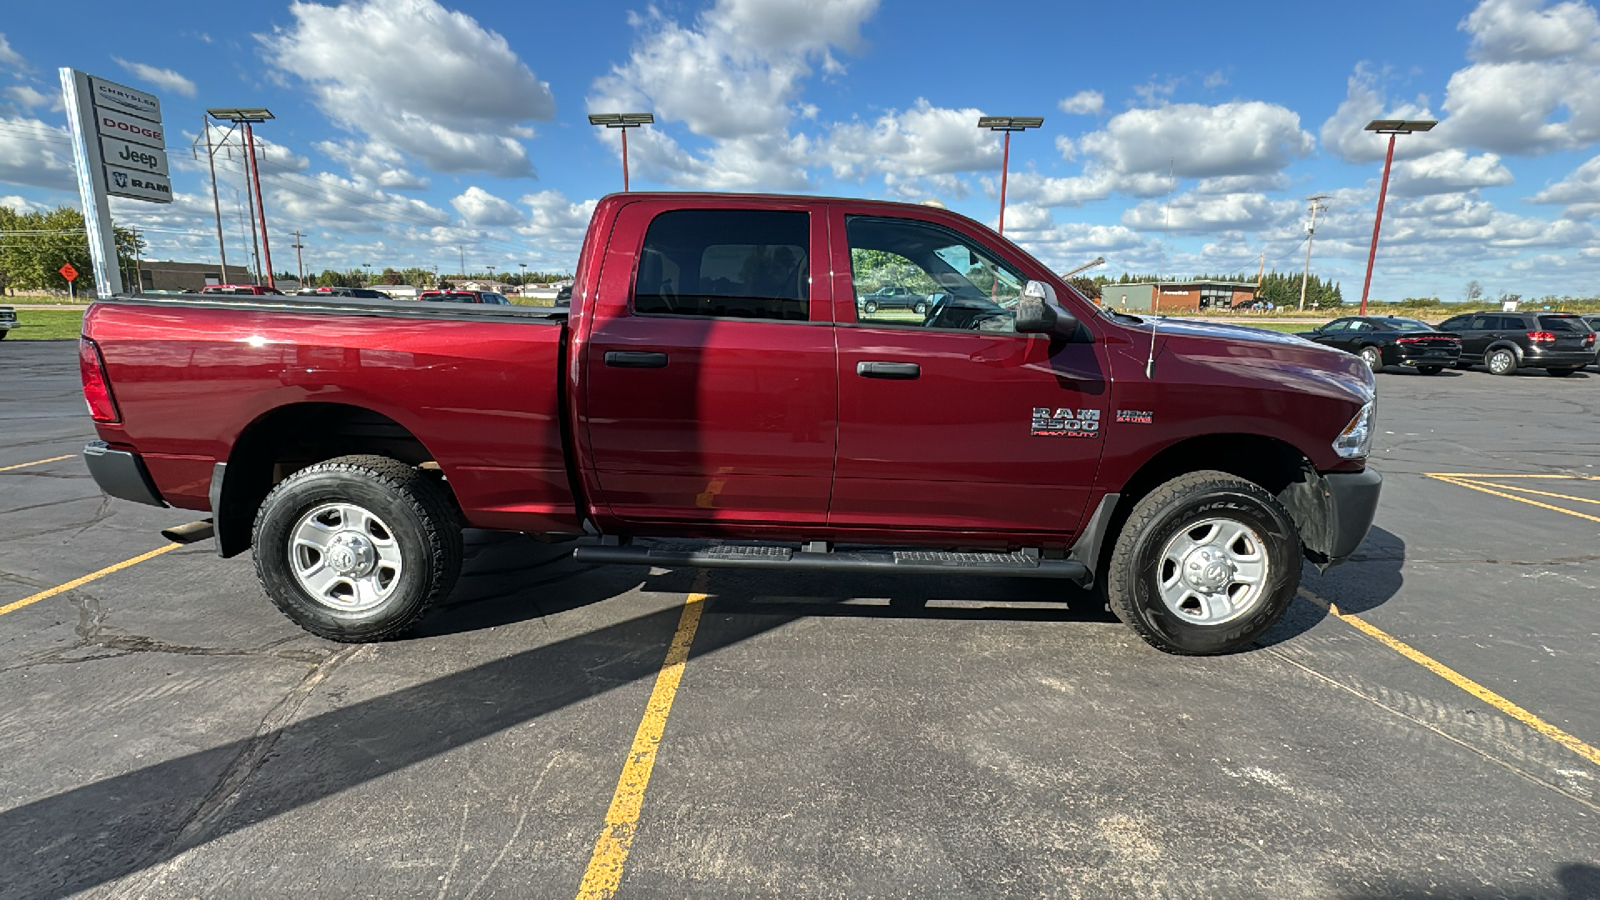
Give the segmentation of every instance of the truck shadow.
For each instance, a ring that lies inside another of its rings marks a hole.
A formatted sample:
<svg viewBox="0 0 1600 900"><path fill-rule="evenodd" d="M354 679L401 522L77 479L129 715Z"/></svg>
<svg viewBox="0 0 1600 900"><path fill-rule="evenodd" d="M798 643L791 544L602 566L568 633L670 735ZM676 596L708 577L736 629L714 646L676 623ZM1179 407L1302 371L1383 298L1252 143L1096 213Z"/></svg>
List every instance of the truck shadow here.
<svg viewBox="0 0 1600 900"><path fill-rule="evenodd" d="M1397 594L1404 584L1402 567L1406 557L1406 544L1400 537L1374 525L1365 541L1353 556L1343 564L1320 574L1308 563L1302 570L1301 591L1280 621L1256 642L1261 646L1269 646L1289 640L1313 628L1329 614L1326 608L1305 596L1309 593L1336 604L1341 612L1359 614L1379 607Z"/></svg>

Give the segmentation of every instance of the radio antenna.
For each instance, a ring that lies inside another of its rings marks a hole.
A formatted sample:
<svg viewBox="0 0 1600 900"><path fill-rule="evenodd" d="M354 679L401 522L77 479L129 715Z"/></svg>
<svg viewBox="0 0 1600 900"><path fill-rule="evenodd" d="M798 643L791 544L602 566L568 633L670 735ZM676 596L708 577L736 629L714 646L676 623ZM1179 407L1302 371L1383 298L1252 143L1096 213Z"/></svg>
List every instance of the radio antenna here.
<svg viewBox="0 0 1600 900"><path fill-rule="evenodd" d="M1153 365L1158 319L1159 298L1161 294L1162 273L1159 269L1164 269L1166 245L1170 228L1170 208L1174 185L1174 177L1175 159L1169 157L1169 189L1164 216L1163 239L1157 278L1157 282L1153 289L1150 342L1145 372L1148 380L1153 378Z"/></svg>

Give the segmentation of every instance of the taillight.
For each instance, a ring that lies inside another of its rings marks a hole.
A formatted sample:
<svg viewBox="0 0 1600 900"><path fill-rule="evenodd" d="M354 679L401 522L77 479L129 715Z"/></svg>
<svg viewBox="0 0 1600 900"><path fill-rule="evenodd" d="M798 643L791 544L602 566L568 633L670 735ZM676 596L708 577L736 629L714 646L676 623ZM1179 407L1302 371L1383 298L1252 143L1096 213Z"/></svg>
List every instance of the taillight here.
<svg viewBox="0 0 1600 900"><path fill-rule="evenodd" d="M1553 343L1557 340L1555 334L1548 332L1538 331L1540 332L1529 332L1527 336L1532 341L1536 343Z"/></svg>
<svg viewBox="0 0 1600 900"><path fill-rule="evenodd" d="M105 371L104 363L97 345L90 338L84 337L80 339L79 360L85 398L93 420L97 422L111 424L120 422L120 414L115 403Z"/></svg>
<svg viewBox="0 0 1600 900"><path fill-rule="evenodd" d="M1596 334L1592 332L1584 336L1583 343L1586 345L1594 345L1596 342Z"/></svg>

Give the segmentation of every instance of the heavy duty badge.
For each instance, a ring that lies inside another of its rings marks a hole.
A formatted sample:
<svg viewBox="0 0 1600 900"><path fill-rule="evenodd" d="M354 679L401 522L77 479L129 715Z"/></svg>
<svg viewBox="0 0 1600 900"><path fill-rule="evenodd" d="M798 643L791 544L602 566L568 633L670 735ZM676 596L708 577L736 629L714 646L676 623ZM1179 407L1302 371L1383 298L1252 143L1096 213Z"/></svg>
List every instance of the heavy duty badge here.
<svg viewBox="0 0 1600 900"><path fill-rule="evenodd" d="M1035 436L1047 436L1081 438L1095 438L1099 434L1101 411L1097 409L1047 408L1034 408L1032 412L1032 421L1031 434Z"/></svg>

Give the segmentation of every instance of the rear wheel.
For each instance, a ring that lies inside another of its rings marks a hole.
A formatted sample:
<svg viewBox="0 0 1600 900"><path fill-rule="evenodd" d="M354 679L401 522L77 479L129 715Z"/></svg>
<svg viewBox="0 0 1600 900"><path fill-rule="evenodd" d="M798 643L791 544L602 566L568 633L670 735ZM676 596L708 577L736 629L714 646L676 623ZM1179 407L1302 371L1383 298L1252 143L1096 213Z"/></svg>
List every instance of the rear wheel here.
<svg viewBox="0 0 1600 900"><path fill-rule="evenodd" d="M1518 363L1515 355L1510 349L1502 347L1491 350L1486 354L1484 363L1490 372L1497 375L1513 375L1517 371Z"/></svg>
<svg viewBox="0 0 1600 900"><path fill-rule="evenodd" d="M915 303L913 310L916 314L921 315L925 314L927 310L927 302L924 300L920 300Z"/></svg>
<svg viewBox="0 0 1600 900"><path fill-rule="evenodd" d="M1546 369L1549 375L1557 377L1564 377L1572 375L1579 370L1579 367L1558 367Z"/></svg>
<svg viewBox="0 0 1600 900"><path fill-rule="evenodd" d="M1147 642L1165 652L1189 655L1221 654L1243 649L1276 623L1291 602L1300 580L1301 540L1291 517L1271 494L1253 482L1219 471L1202 471L1179 477L1159 486L1135 505L1113 548L1106 579L1106 596L1112 612Z"/></svg>
<svg viewBox="0 0 1600 900"><path fill-rule="evenodd" d="M450 594L459 573L462 555L461 526L445 490L418 469L386 457L361 455L340 457L297 471L271 490L257 514L253 537L257 575L266 593L284 614L310 633L340 642L371 642L398 636L417 622L434 602Z"/></svg>
<svg viewBox="0 0 1600 900"><path fill-rule="evenodd" d="M869 300L864 303L863 310L869 314L877 312L878 307L878 303L874 300Z"/></svg>
<svg viewBox="0 0 1600 900"><path fill-rule="evenodd" d="M1436 365L1432 365L1428 366L1418 366L1417 371L1423 375L1435 375L1440 373L1444 367Z"/></svg>
<svg viewBox="0 0 1600 900"><path fill-rule="evenodd" d="M1372 346L1362 348L1359 352L1359 355L1365 364L1374 372L1379 372L1383 367L1382 353L1379 347Z"/></svg>

